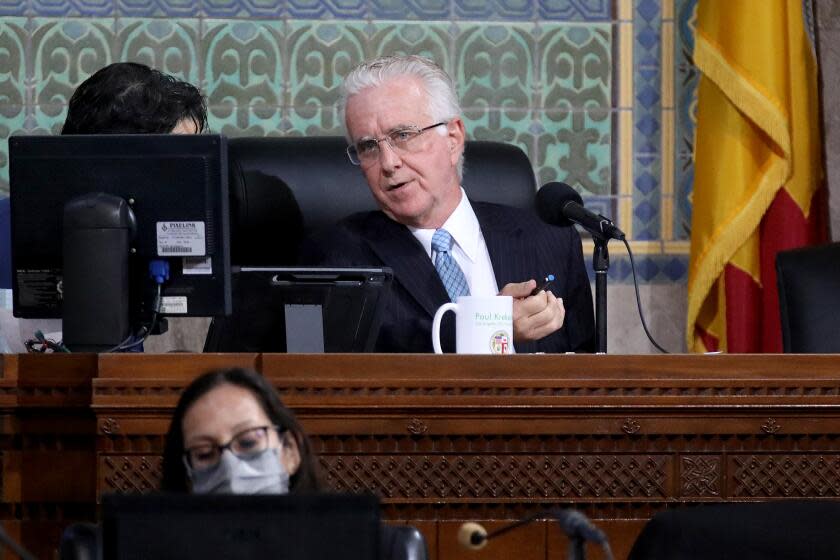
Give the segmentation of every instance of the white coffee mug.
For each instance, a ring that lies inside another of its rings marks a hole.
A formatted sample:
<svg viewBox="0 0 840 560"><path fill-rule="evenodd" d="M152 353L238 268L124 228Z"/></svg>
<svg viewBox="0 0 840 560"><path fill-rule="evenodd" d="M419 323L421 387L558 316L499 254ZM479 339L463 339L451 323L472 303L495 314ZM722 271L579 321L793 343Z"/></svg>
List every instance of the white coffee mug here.
<svg viewBox="0 0 840 560"><path fill-rule="evenodd" d="M432 328L432 340L435 353L443 353L440 344L440 324L443 316L448 310L456 313L456 352L460 354L513 354L512 300L511 296L462 296L457 298L457 303L448 303L441 306L435 313Z"/></svg>

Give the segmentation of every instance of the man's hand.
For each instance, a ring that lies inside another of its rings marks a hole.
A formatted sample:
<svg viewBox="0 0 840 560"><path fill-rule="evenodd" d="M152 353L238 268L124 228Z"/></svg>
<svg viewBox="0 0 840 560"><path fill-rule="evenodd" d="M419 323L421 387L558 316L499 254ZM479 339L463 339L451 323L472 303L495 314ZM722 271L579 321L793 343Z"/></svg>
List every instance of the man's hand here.
<svg viewBox="0 0 840 560"><path fill-rule="evenodd" d="M565 310L562 299L558 299L551 291L542 291L535 295L530 295L537 285L533 279L526 282L518 283L511 283L504 286L499 295L513 296L513 317L514 341L532 341L541 339L561 328L565 317Z"/></svg>

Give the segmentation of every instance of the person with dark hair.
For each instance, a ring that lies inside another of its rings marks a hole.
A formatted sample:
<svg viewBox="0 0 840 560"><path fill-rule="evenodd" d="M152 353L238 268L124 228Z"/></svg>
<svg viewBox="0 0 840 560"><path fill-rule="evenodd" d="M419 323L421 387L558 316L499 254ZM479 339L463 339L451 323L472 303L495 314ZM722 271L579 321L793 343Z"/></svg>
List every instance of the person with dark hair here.
<svg viewBox="0 0 840 560"><path fill-rule="evenodd" d="M70 99L68 112L61 134L195 134L208 130L205 98L195 86L139 63L117 62L99 70L79 85ZM10 198L0 198L0 285L0 289L12 289ZM8 310L0 309L0 317L5 331L31 332L28 321L24 323L12 319ZM0 331L0 351L25 352L24 337L7 337ZM57 331L61 328L57 322L38 320L38 328L46 332Z"/></svg>
<svg viewBox="0 0 840 560"><path fill-rule="evenodd" d="M291 411L283 405L276 391L265 378L253 370L233 368L210 371L195 379L183 392L176 407L165 441L161 490L171 492L255 494L265 493L278 494L315 492L321 489L316 461L307 438Z"/></svg>
<svg viewBox="0 0 840 560"><path fill-rule="evenodd" d="M142 64L129 62L118 62L100 69L86 80L76 89L69 102L68 112L61 134L123 134L146 133L160 134L173 133L191 134L204 132L207 128L207 116L205 100L198 88L187 82L182 81Z"/></svg>
<svg viewBox="0 0 840 560"><path fill-rule="evenodd" d="M299 494L316 493L324 490L315 457L305 434L291 411L283 405L275 389L262 375L250 369L231 368L210 371L194 379L183 392L176 406L166 438L163 459L163 476L160 490L164 492L206 494ZM380 529L379 558L386 560L426 560L428 556L425 540L416 527L383 524ZM62 550L98 551L102 541L100 527L87 524L73 524L66 530L62 539Z"/></svg>

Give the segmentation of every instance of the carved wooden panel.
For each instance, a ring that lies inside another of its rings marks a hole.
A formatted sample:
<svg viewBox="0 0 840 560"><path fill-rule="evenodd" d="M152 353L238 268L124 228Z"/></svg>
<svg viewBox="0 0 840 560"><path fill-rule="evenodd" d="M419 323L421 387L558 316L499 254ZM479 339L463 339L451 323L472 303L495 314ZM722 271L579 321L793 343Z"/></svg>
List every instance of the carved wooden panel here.
<svg viewBox="0 0 840 560"><path fill-rule="evenodd" d="M680 496L686 498L708 498L721 497L722 480L721 457L708 455L693 455L680 457Z"/></svg>
<svg viewBox="0 0 840 560"><path fill-rule="evenodd" d="M384 516L424 524L440 551L449 545L441 541L462 519L509 521L544 507L573 505L597 521L626 552L636 532L654 512L683 502L840 497L840 356L547 356L514 356L505 359L489 356L376 355L169 355L0 356L0 462L2 466L0 520L59 525L94 516L96 496L105 491L145 492L158 486L161 474L161 452L170 414L182 390L197 375L215 367L252 366L271 379L310 435L332 489L373 492L383 497ZM89 480L90 492L69 494L64 480Z"/></svg>
<svg viewBox="0 0 840 560"><path fill-rule="evenodd" d="M729 457L729 466L733 497L764 498L805 498L809 497L832 498L840 497L840 454L797 454L739 455Z"/></svg>
<svg viewBox="0 0 840 560"><path fill-rule="evenodd" d="M765 453L782 452L794 449L809 455L813 454L840 452L840 434L787 435L770 437L746 433L740 434L719 434L707 432L678 435L621 436L580 431L576 435L506 434L456 434L448 435L426 434L422 437L398 434L369 434L360 429L355 433L349 427L356 427L349 421L342 426L332 423L332 434L314 433L309 428L314 424L320 427L321 421L308 415L298 414L299 419L310 436L316 454L437 454L468 453L513 454L520 453L543 454L639 453L643 452L661 454L739 454L761 452ZM358 425L373 431L375 427L372 420Z"/></svg>
<svg viewBox="0 0 840 560"><path fill-rule="evenodd" d="M551 499L662 499L668 496L670 465L670 458L644 455L458 455L450 456L358 455L354 456L321 456L320 460L330 488L345 492L372 492L385 498L416 499L492 500Z"/></svg>
<svg viewBox="0 0 840 560"><path fill-rule="evenodd" d="M98 465L98 495L109 492L132 493L146 493L158 489L162 476L162 456L134 455L100 455Z"/></svg>

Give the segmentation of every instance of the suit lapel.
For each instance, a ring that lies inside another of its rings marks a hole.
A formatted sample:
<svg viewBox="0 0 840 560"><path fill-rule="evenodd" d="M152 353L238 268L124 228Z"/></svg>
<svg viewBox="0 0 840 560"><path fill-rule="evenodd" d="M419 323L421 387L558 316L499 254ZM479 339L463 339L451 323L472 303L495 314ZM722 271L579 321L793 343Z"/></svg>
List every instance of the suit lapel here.
<svg viewBox="0 0 840 560"><path fill-rule="evenodd" d="M367 242L383 263L392 268L395 278L431 317L441 305L449 301L448 295L431 261L420 244L407 228L380 213L380 218L367 236Z"/></svg>
<svg viewBox="0 0 840 560"><path fill-rule="evenodd" d="M525 281L531 278L532 273L528 269L529 263L535 262L535 250L528 242L521 227L512 221L511 216L500 212L498 207L493 205L486 205L480 202L473 202L472 204L481 228L492 264L497 284L500 290L508 283Z"/></svg>
<svg viewBox="0 0 840 560"><path fill-rule="evenodd" d="M392 268L395 278L431 317L441 305L449 301L448 295L430 259L416 239L406 227L393 221L382 213L377 213L378 218L366 233L366 241L383 263ZM483 234L499 289L512 282L523 282L533 277L533 271L529 270L529 263L536 263L536 251L526 238L521 227L497 206L478 202L471 202Z"/></svg>

